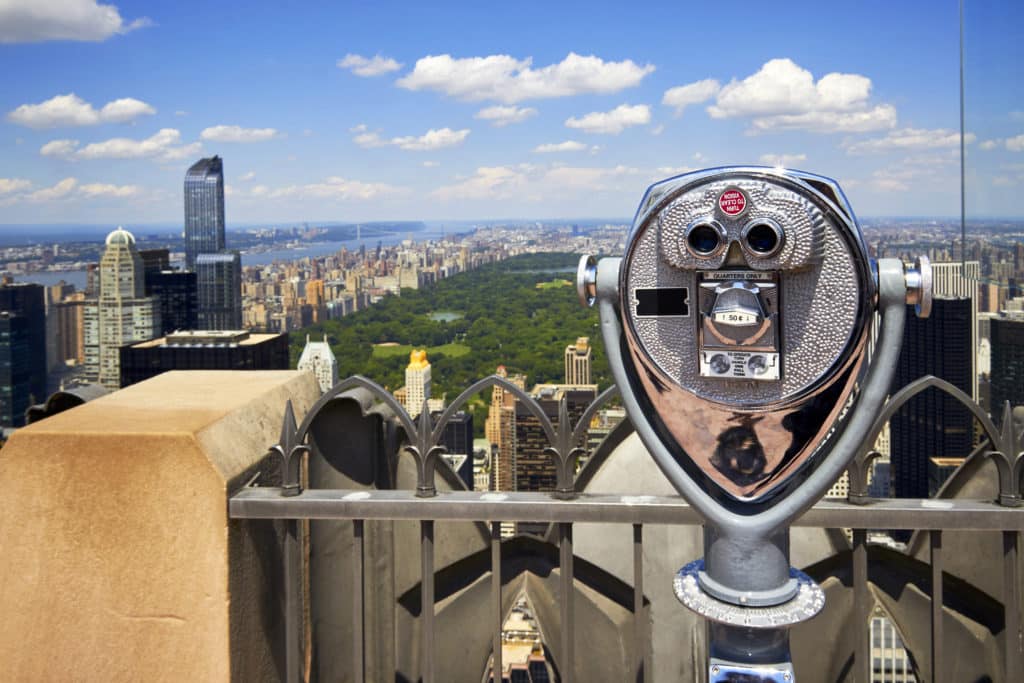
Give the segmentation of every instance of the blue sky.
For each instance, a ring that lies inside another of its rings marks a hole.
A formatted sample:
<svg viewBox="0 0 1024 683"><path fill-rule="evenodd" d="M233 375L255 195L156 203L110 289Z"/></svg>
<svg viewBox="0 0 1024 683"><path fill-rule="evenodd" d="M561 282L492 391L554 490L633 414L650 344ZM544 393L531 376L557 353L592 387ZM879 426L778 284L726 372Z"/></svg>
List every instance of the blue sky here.
<svg viewBox="0 0 1024 683"><path fill-rule="evenodd" d="M623 217L631 215L648 183L686 170L733 163L787 165L837 177L861 215L955 215L959 214L958 3L954 0L911 3L555 3L252 3L122 2L106 6L91 0L0 0L0 223L144 223L181 221L184 169L201 156L220 154L226 162L228 223L255 224L337 220ZM1024 184L1024 121L1018 48L995 41L972 51L970 99L996 112L968 122L971 184L991 190L977 196L987 213L1022 213L1003 197ZM1012 2L971 11L969 26L1020 26L1021 12Z"/></svg>

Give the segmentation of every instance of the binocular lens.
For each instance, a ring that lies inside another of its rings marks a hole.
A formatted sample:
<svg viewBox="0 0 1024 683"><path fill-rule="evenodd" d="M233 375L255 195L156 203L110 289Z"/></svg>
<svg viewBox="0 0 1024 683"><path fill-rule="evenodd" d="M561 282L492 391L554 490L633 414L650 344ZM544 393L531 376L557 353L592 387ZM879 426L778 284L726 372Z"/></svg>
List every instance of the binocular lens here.
<svg viewBox="0 0 1024 683"><path fill-rule="evenodd" d="M750 226L745 232L745 236L746 242L750 250L758 254L764 255L773 253L778 247L780 242L780 236L778 231L772 226L766 223L757 223Z"/></svg>
<svg viewBox="0 0 1024 683"><path fill-rule="evenodd" d="M692 251L698 255L708 255L714 253L719 247L722 239L718 230L712 225L705 223L694 225L687 234L687 241Z"/></svg>

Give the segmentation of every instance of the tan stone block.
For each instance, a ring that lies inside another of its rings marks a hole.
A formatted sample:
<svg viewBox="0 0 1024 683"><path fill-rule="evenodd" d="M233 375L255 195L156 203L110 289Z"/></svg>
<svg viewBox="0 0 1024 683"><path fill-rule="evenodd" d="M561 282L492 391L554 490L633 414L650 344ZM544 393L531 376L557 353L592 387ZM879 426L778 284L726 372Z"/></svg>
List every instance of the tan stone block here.
<svg viewBox="0 0 1024 683"><path fill-rule="evenodd" d="M289 371L181 371L166 373L19 430L0 452L0 647L3 681L177 681L278 680L281 648L280 602L271 591L279 591L280 533L273 523L229 521L227 499L277 440L287 399L301 417L320 394L312 374Z"/></svg>

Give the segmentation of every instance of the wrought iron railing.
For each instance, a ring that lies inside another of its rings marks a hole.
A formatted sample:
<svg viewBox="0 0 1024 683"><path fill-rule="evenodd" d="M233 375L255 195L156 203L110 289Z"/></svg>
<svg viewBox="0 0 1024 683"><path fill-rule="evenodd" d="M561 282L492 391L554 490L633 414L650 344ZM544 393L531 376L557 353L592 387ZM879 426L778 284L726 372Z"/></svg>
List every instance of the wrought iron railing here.
<svg viewBox="0 0 1024 683"><path fill-rule="evenodd" d="M493 636L493 671L502 671L501 632L503 621L501 522L552 523L558 544L560 593L559 674L562 682L572 682L575 643L573 526L585 522L631 527L633 555L632 680L644 680L644 655L651 639L643 617L643 538L645 525L701 525L701 519L680 497L592 494L575 489L575 462L584 451L578 446L594 414L617 393L613 386L592 402L573 426L563 400L556 423L552 423L538 401L503 377L491 376L470 386L435 420L425 406L416 420L384 388L360 376L344 380L323 396L298 425L289 402L279 443L271 449L281 456L281 486L248 485L230 498L230 517L240 520L284 520L285 669L288 682L302 680L305 663L302 520L350 520L352 525L351 587L352 607L351 679L363 682L365 669L364 614L364 524L376 520L410 520L419 522L421 584L419 654L421 680L435 681L435 594L434 539L437 522L473 522L486 524L490 535L490 620ZM1002 533L1002 593L1004 641L1001 670L1006 682L1023 679L1020 606L1020 541L1024 526L1024 510L1020 510L1024 460L1008 406L1004 408L1001 430L967 395L942 380L928 376L896 393L864 439L864 449L849 466L850 492L848 500L823 499L794 522L794 527L852 528L851 568L856 609L863 625L855 649L854 681L870 681L868 628L873 602L869 592L868 529L911 530L927 535L931 576L930 650L927 654L933 681L945 681L940 656L943 645L943 532L967 530ZM979 422L987 440L969 459L993 459L998 473L999 497L993 501L953 499L935 500L870 498L867 493L868 468L878 454L870 448L887 420L910 399L929 388L944 391L965 405ZM494 385L512 393L539 422L549 444L546 451L557 468L557 488L548 492L507 492L439 491L435 484L445 426L469 398ZM309 433L316 417L334 400L360 389L384 406L400 433L399 453L408 453L416 464L415 490L303 488L302 456L318 457Z"/></svg>

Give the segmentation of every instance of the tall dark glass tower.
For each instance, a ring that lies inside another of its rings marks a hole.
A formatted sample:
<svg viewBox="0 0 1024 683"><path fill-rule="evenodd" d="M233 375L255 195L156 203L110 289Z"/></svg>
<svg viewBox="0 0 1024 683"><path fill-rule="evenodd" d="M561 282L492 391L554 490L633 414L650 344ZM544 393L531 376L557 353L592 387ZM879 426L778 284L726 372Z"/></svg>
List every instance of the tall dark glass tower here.
<svg viewBox="0 0 1024 683"><path fill-rule="evenodd" d="M215 253L225 249L225 222L223 164L219 156L201 159L190 167L185 176L184 185L186 270L194 270L197 255L205 253Z"/></svg>
<svg viewBox="0 0 1024 683"><path fill-rule="evenodd" d="M1001 419L1004 402L1009 401L1012 407L1024 405L1024 320L1016 320L1004 318L993 318L991 322L990 332L991 344L991 414L997 421Z"/></svg>
<svg viewBox="0 0 1024 683"><path fill-rule="evenodd" d="M224 251L219 253L204 253L196 256L196 268L198 296L198 323L201 330L242 330L241 265L239 252Z"/></svg>
<svg viewBox="0 0 1024 683"><path fill-rule="evenodd" d="M46 334L44 296L44 288L37 284L15 283L0 284L0 427L6 428L23 426L25 422L25 412L31 403L45 401L47 372L46 361Z"/></svg>
<svg viewBox="0 0 1024 683"><path fill-rule="evenodd" d="M891 419L891 459L895 497L900 498L929 498L928 466L931 458L964 458L971 452L973 437L973 419L969 410L951 396L934 389L929 389L910 400ZM908 310L901 353L892 388L893 393L920 377L931 375L946 380L970 396L973 384L971 355L976 352L972 346L972 303L971 299L935 298L930 318L918 319L912 309Z"/></svg>

